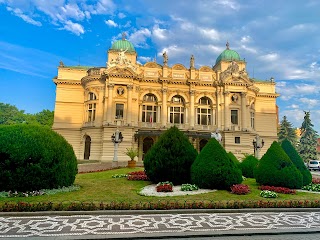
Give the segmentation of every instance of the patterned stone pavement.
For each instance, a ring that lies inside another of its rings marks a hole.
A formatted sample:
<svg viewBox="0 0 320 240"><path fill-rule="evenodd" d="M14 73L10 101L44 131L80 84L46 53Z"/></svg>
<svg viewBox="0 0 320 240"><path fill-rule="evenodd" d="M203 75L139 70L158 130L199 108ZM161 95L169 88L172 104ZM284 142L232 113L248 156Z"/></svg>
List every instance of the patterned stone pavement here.
<svg viewBox="0 0 320 240"><path fill-rule="evenodd" d="M106 212L105 214L73 215L64 216L60 215L47 215L25 216L0 215L0 238L38 238L67 239L120 238L124 239L129 238L169 236L217 236L234 234L255 233L272 233L276 232L280 233L305 232L320 232L320 212L312 211L303 211L299 212L240 212L218 213L192 213L128 214L118 214L110 215Z"/></svg>

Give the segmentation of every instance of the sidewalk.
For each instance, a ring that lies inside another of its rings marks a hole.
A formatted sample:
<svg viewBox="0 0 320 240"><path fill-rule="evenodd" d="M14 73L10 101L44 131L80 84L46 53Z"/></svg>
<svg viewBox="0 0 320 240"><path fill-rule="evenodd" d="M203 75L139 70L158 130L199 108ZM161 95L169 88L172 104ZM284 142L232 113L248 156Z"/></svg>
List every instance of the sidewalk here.
<svg viewBox="0 0 320 240"><path fill-rule="evenodd" d="M193 238L198 237L237 236L263 234L277 234L320 233L320 209L249 209L229 210L226 209L222 210L174 210L160 211L156 210L150 211L105 211L83 212L55 212L21 213L0 213L0 238L15 238L40 239L45 237L47 239L136 239L149 238L184 237Z"/></svg>

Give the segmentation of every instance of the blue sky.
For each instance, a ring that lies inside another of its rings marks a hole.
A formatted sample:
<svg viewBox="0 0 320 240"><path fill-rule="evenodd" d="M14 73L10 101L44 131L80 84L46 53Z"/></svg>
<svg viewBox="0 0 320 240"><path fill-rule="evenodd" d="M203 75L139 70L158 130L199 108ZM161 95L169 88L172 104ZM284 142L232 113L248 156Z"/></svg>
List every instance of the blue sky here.
<svg viewBox="0 0 320 240"><path fill-rule="evenodd" d="M162 63L162 52L167 51L169 58L169 65L181 63L188 67L191 54L195 56L196 67L203 65L213 66L218 55L225 49L225 45L228 40L231 49L236 50L247 62L247 70L250 76L263 80L274 77L277 84L277 92L281 94L277 101L280 109L280 119L284 114L295 127L300 127L303 120L304 110L311 111L311 118L316 130L320 133L320 17L320 1L314 0L267 0L201 0L197 1L185 0L181 1L117 0L0 0L0 14L2 22L0 26L0 102L9 103L29 113L34 113L45 109L54 110L55 88L52 78L57 75L57 67L61 59L67 65L106 66L106 52L114 41L121 38L121 33L126 31L127 37L135 46L140 64L152 60L156 57L158 62Z"/></svg>

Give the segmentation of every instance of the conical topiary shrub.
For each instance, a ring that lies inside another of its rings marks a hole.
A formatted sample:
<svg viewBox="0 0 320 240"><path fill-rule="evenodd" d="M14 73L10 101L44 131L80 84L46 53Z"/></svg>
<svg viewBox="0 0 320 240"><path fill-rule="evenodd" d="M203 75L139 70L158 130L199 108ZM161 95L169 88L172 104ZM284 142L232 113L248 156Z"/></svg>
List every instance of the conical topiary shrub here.
<svg viewBox="0 0 320 240"><path fill-rule="evenodd" d="M211 139L205 146L199 154L196 159L192 165L191 170L191 179L193 184L195 184L201 188L214 189L224 189L229 190L232 185L242 183L242 175L241 171L232 160L231 160L226 152L216 139Z"/></svg>
<svg viewBox="0 0 320 240"><path fill-rule="evenodd" d="M159 139L151 148L147 153L144 158L144 167L147 175L152 182L156 183L166 181L170 181L174 184L190 183L190 169L192 164L197 156L197 152L186 136L176 127L172 127L162 134Z"/></svg>
<svg viewBox="0 0 320 240"><path fill-rule="evenodd" d="M293 163L301 173L303 177L303 186L310 184L312 181L312 176L310 172L306 167L302 159L296 150L292 145L291 142L286 139L282 141L281 146L286 153L289 157Z"/></svg>
<svg viewBox="0 0 320 240"><path fill-rule="evenodd" d="M285 187L293 189L298 189L302 187L303 183L302 179L302 175L278 143L275 140L270 147L264 155L260 160L258 165L254 172L254 175L257 182L262 185L276 186L281 187Z"/></svg>
<svg viewBox="0 0 320 240"><path fill-rule="evenodd" d="M254 169L257 167L259 160L252 155L247 155L240 164L240 166L239 166L242 171L243 176L249 178L254 178Z"/></svg>
<svg viewBox="0 0 320 240"><path fill-rule="evenodd" d="M240 162L237 158L232 152L229 152L227 153L230 159L238 166L239 166Z"/></svg>

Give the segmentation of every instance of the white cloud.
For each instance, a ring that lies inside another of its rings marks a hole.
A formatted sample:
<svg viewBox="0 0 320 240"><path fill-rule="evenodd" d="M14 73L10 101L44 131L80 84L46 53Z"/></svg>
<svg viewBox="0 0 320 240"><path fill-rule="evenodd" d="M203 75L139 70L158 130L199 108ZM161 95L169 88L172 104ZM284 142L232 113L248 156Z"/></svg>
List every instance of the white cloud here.
<svg viewBox="0 0 320 240"><path fill-rule="evenodd" d="M108 19L110 20L107 20L105 21L106 25L110 26L111 27L117 27L118 25L118 24L114 22L115 21Z"/></svg>
<svg viewBox="0 0 320 240"><path fill-rule="evenodd" d="M71 22L73 21L68 20L67 22L66 20L64 27L59 29L64 29L69 31L73 33L78 36L82 34L84 34L85 30L84 30L83 26L77 23Z"/></svg>
<svg viewBox="0 0 320 240"><path fill-rule="evenodd" d="M246 43L250 43L252 41L250 36L249 35L241 37L241 41L240 39L241 43L245 44Z"/></svg>
<svg viewBox="0 0 320 240"><path fill-rule="evenodd" d="M157 39L162 40L166 40L167 38L167 30L165 29L160 28L159 25L155 25L153 28L152 33L154 38L155 37Z"/></svg>
<svg viewBox="0 0 320 240"><path fill-rule="evenodd" d="M41 22L35 20L31 18L31 17L24 14L23 13L20 9L16 8L14 9L10 7L7 7L7 10L11 12L16 16L21 18L22 19L26 22L33 25L38 26L42 26Z"/></svg>
<svg viewBox="0 0 320 240"><path fill-rule="evenodd" d="M140 56L139 58L138 56L139 62L140 62L144 63L149 62L153 60L151 57Z"/></svg>
<svg viewBox="0 0 320 240"><path fill-rule="evenodd" d="M202 28L204 29L199 29L200 33L202 34L204 38L207 38L211 40L219 40L219 38L220 34L214 29L206 29Z"/></svg>
<svg viewBox="0 0 320 240"><path fill-rule="evenodd" d="M273 62L279 59L279 55L276 53L268 53L270 54L266 54L259 57L260 60L267 62Z"/></svg>
<svg viewBox="0 0 320 240"><path fill-rule="evenodd" d="M120 12L119 14L118 12L118 17L121 19L125 18L126 16L124 13Z"/></svg>
<svg viewBox="0 0 320 240"><path fill-rule="evenodd" d="M315 107L319 105L319 100L306 98L300 98L299 100L302 104L303 102L303 105L309 109L313 109Z"/></svg>
<svg viewBox="0 0 320 240"><path fill-rule="evenodd" d="M150 39L151 35L151 31L149 29L145 28L138 30L132 33L129 37L129 41L130 41L135 45L141 47L146 47L148 46L146 42L149 37Z"/></svg>

